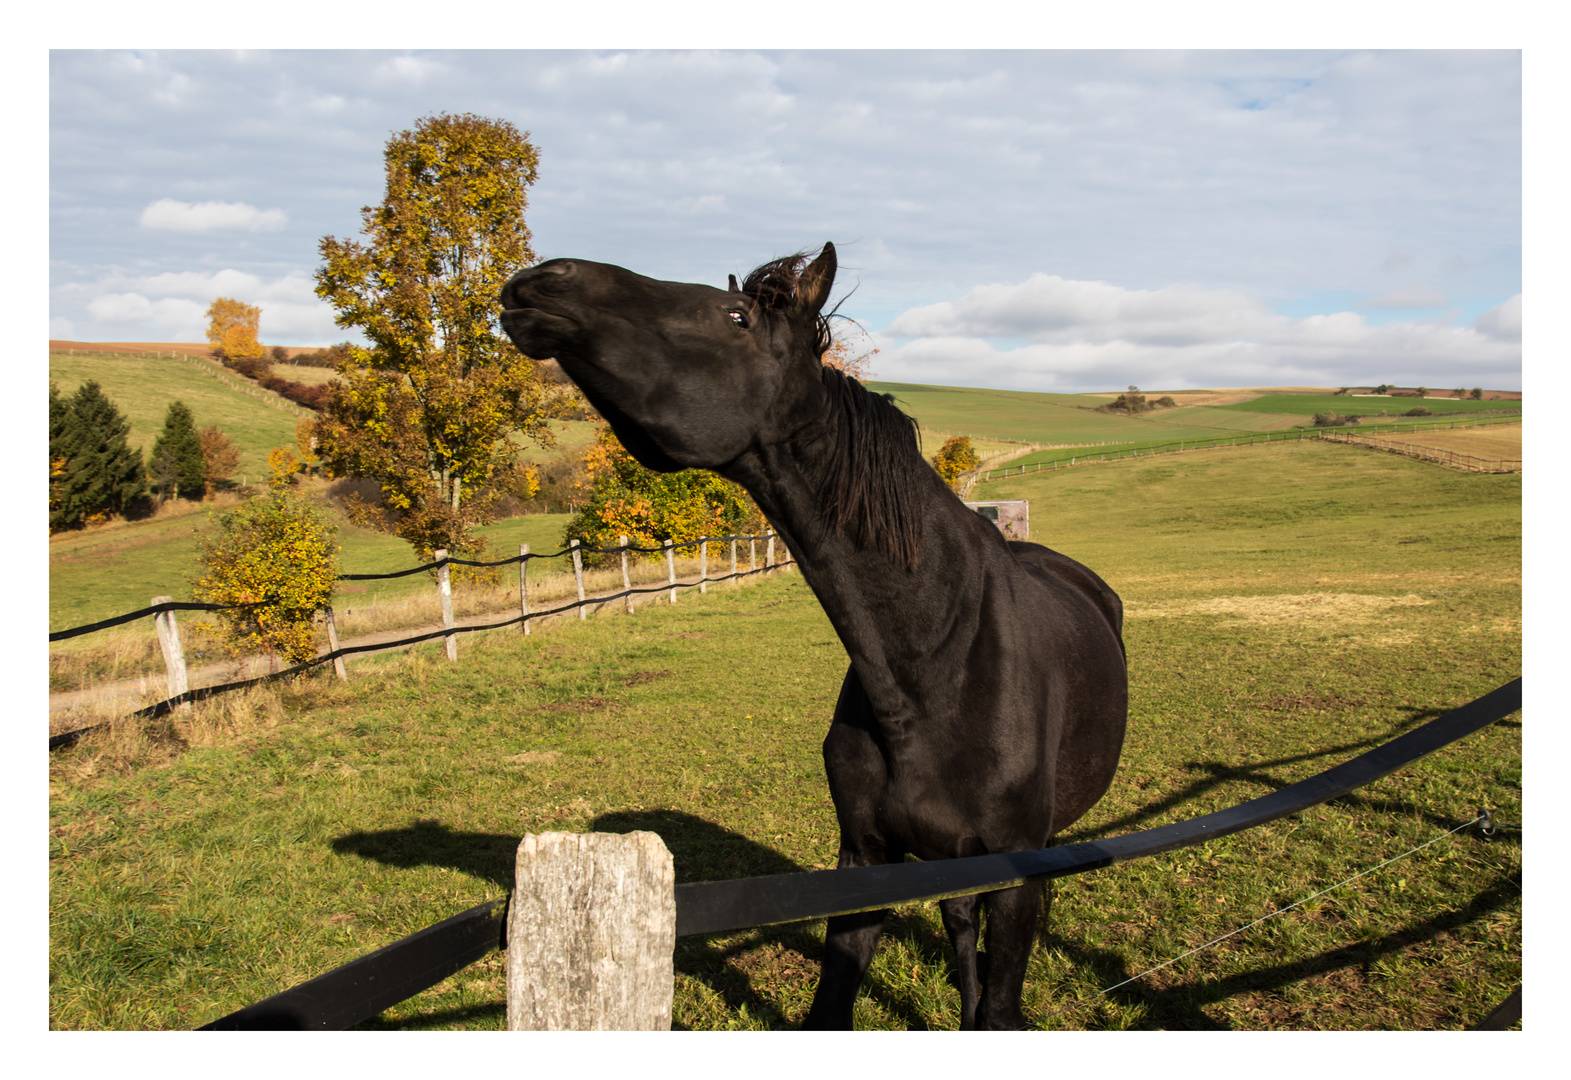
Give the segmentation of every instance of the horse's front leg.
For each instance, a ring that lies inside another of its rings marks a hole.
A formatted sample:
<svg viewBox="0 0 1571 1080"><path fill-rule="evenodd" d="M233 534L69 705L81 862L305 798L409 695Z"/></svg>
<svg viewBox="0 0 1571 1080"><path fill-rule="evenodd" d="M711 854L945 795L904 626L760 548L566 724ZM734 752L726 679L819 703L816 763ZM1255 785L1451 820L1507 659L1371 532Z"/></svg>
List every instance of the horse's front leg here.
<svg viewBox="0 0 1571 1080"><path fill-rule="evenodd" d="M1039 914L1050 902L1050 890L1035 884L1027 884L984 895L988 920L985 933L986 965L980 1004L977 1011L977 1028L987 1030L1019 1030L1029 1027L1022 1008L1023 985L1032 948Z"/></svg>
<svg viewBox="0 0 1571 1080"><path fill-rule="evenodd" d="M821 972L812 1005L803 1025L806 1030L852 1030L855 1001L873 956L889 909L830 917L828 921ZM882 857L874 860L842 847L837 869L886 861Z"/></svg>
<svg viewBox="0 0 1571 1080"><path fill-rule="evenodd" d="M823 747L826 772L840 829L839 869L903 860L904 850L893 850L883 837L877 823L878 803L887 781L886 766L870 704L853 668L844 679L834 718ZM854 1004L889 911L885 910L830 917L828 921L821 975L809 1013L803 1024L807 1029L852 1029Z"/></svg>
<svg viewBox="0 0 1571 1080"><path fill-rule="evenodd" d="M961 1017L960 1030L975 1030L980 990L977 949L979 925L980 899L978 894L941 900L939 904L944 926L956 952L956 981L961 1001Z"/></svg>

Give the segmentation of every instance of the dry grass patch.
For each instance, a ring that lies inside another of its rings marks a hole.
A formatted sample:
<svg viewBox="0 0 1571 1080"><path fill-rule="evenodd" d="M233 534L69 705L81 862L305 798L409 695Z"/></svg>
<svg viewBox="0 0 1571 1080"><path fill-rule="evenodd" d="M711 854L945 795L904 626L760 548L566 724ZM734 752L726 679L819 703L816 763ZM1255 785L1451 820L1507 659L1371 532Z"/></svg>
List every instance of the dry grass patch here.
<svg viewBox="0 0 1571 1080"><path fill-rule="evenodd" d="M1444 450L1490 460L1522 460L1522 424L1504 424L1466 429L1380 433L1374 437L1385 441Z"/></svg>
<svg viewBox="0 0 1571 1080"><path fill-rule="evenodd" d="M1366 621L1393 608L1429 605L1430 600L1411 594L1404 596L1378 596L1359 594L1312 593L1281 596L1226 596L1194 600L1154 603L1126 602L1125 615L1132 618L1165 618L1211 615L1228 616L1228 626L1267 626L1311 620L1321 627L1342 626Z"/></svg>
<svg viewBox="0 0 1571 1080"><path fill-rule="evenodd" d="M553 762L559 759L561 755L559 751L526 751L503 759L508 763L518 765Z"/></svg>

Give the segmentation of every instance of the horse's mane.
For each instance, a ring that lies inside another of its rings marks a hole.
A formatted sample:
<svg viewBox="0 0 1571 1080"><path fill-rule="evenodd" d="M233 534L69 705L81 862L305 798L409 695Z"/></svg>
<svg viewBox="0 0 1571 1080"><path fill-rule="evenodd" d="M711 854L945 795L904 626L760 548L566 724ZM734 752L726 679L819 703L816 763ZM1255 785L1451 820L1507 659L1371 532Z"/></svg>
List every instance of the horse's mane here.
<svg viewBox="0 0 1571 1080"><path fill-rule="evenodd" d="M920 455L917 422L894 405L892 396L870 392L859 381L830 366L823 366L820 377L831 398L830 427L833 445L822 480L826 514L833 526L860 548L877 547L908 570L914 569L921 555L923 490L919 482L925 465Z"/></svg>
<svg viewBox="0 0 1571 1080"><path fill-rule="evenodd" d="M830 399L829 429L832 447L822 476L816 478L825 497L825 513L832 526L860 548L875 547L908 569L914 569L921 553L921 460L917 422L894 405L892 396L874 393L834 367L822 366L821 377ZM749 273L740 289L767 310L789 318L800 275L812 256L799 252L764 264ZM828 319L834 311L815 315L811 348L820 361L833 341Z"/></svg>

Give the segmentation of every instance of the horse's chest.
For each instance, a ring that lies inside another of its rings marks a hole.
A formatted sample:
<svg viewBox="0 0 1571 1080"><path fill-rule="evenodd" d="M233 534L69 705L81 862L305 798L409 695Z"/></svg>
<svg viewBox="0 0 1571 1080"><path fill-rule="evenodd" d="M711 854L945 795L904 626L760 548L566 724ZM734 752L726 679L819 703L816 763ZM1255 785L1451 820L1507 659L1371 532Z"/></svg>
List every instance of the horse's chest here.
<svg viewBox="0 0 1571 1080"><path fill-rule="evenodd" d="M951 858L1040 844L1050 824L1053 796L1051 780L1042 769L985 769L980 762L958 759L945 771L926 767L892 768L877 810L881 832L922 859Z"/></svg>

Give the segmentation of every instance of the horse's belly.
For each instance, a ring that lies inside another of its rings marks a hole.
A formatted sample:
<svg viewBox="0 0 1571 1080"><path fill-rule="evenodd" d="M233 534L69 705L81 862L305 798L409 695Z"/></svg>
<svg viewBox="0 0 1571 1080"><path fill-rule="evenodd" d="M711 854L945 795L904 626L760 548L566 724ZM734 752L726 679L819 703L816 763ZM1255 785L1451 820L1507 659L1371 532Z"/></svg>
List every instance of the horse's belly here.
<svg viewBox="0 0 1571 1080"><path fill-rule="evenodd" d="M902 848L925 860L964 857L998 852L1035 849L1045 843L1051 821L1052 796L1050 791L1029 789L1001 792L989 799L979 791L912 777L904 781L893 779L887 788L879 816L881 829Z"/></svg>

